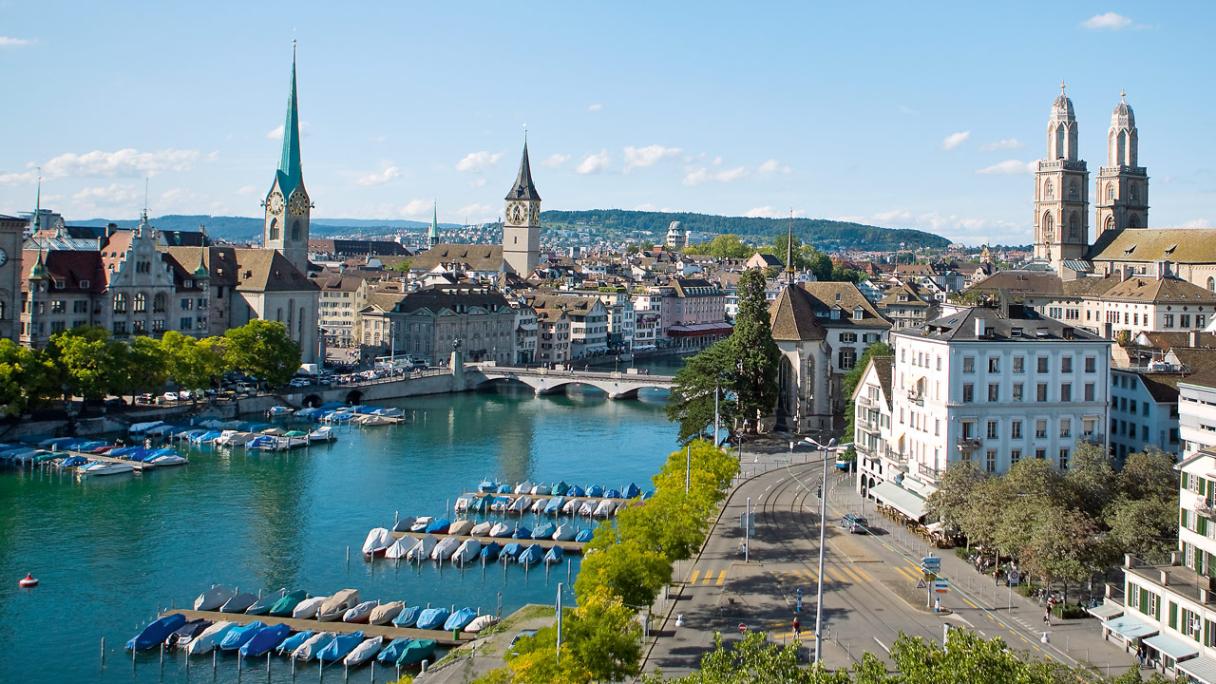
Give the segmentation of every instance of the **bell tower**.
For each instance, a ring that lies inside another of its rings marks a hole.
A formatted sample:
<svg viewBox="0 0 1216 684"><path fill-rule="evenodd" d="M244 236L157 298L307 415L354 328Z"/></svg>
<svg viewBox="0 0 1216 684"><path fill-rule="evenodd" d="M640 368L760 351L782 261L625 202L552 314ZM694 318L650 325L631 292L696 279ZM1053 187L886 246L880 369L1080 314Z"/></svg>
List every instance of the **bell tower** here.
<svg viewBox="0 0 1216 684"><path fill-rule="evenodd" d="M1126 93L1121 91L1120 102L1114 110L1108 135L1108 163L1101 167L1097 182L1097 192L1095 217L1098 235L1108 230L1120 230L1126 228L1143 228L1147 226L1148 203L1148 178L1146 168L1138 165L1138 134L1132 109L1126 102Z"/></svg>
<svg viewBox="0 0 1216 684"><path fill-rule="evenodd" d="M1034 230L1034 257L1039 260L1049 262L1057 271L1061 270L1065 260L1082 258L1088 248L1088 173L1086 163L1078 157L1078 128L1072 102L1067 96L1065 83L1061 83L1061 92L1053 104L1047 127L1047 157L1037 163L1035 175Z"/></svg>
<svg viewBox="0 0 1216 684"><path fill-rule="evenodd" d="M265 221L262 247L279 251L302 273L307 273L310 214L313 206L305 189L302 176L296 73L295 45L293 41L293 58L288 105L283 131L283 142L281 158L272 186L263 203L265 210Z"/></svg>
<svg viewBox="0 0 1216 684"><path fill-rule="evenodd" d="M503 231L503 260L520 278L528 278L539 264L540 240L540 210L541 198L535 187L531 176L526 134L521 161L515 183L506 197Z"/></svg>

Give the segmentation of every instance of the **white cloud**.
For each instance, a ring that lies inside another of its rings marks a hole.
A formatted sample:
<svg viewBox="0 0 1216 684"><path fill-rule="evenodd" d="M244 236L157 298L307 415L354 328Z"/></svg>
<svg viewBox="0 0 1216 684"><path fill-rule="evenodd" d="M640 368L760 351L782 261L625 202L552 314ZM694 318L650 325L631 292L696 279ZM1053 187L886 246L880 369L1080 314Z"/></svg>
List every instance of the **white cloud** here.
<svg viewBox="0 0 1216 684"><path fill-rule="evenodd" d="M484 187L487 183L487 179L483 177L477 177L472 180L469 184L471 188L479 188Z"/></svg>
<svg viewBox="0 0 1216 684"><path fill-rule="evenodd" d="M625 162L624 171L628 172L632 169L652 166L663 159L681 155L681 148L669 147L655 144L642 147L625 146L624 151Z"/></svg>
<svg viewBox="0 0 1216 684"><path fill-rule="evenodd" d="M497 210L490 206L478 203L474 203L457 209L455 213L461 221L467 221L471 223L492 221L498 218Z"/></svg>
<svg viewBox="0 0 1216 684"><path fill-rule="evenodd" d="M496 164L503 157L502 153L492 153L488 151L479 151L469 153L456 163L456 170L464 172L480 172Z"/></svg>
<svg viewBox="0 0 1216 684"><path fill-rule="evenodd" d="M774 173L779 173L787 174L793 171L789 165L783 164L776 159L769 159L764 162L758 167L758 171L763 174Z"/></svg>
<svg viewBox="0 0 1216 684"><path fill-rule="evenodd" d="M549 168L555 168L560 166L570 159L570 156L565 154L556 153L551 155L542 161L542 165Z"/></svg>
<svg viewBox="0 0 1216 684"><path fill-rule="evenodd" d="M946 150L952 150L958 147L970 137L970 131L958 131L950 134L943 139L942 144L942 148Z"/></svg>
<svg viewBox="0 0 1216 684"><path fill-rule="evenodd" d="M942 235L951 239L975 244L996 241L1008 241L1011 235L1020 235L1028 232L1026 225L1011 222L984 218L968 217L951 214L947 215L936 212L916 212L906 209L895 209L874 214L869 222L881 225L916 228Z"/></svg>
<svg viewBox="0 0 1216 684"><path fill-rule="evenodd" d="M1092 30L1110 30L1115 31L1127 28L1133 25L1133 21L1129 18L1118 14L1114 12L1108 12L1096 15L1085 20L1081 24L1084 28Z"/></svg>
<svg viewBox="0 0 1216 684"><path fill-rule="evenodd" d="M712 170L702 167L698 167L688 170L683 180L684 185L695 186L712 181L725 183L733 182L747 176L747 169L741 166L720 170Z"/></svg>
<svg viewBox="0 0 1216 684"><path fill-rule="evenodd" d="M33 169L21 172L8 172L0 173L0 185L22 185L35 183L37 178L37 172Z"/></svg>
<svg viewBox="0 0 1216 684"><path fill-rule="evenodd" d="M980 149L983 151L990 151L1010 149L1016 149L1022 147L1023 143L1015 138L1006 138L982 145Z"/></svg>
<svg viewBox="0 0 1216 684"><path fill-rule="evenodd" d="M1025 162L1014 159L1009 159L977 170L977 174L992 175L1012 175L1035 172L1036 162Z"/></svg>
<svg viewBox="0 0 1216 684"><path fill-rule="evenodd" d="M1212 222L1204 218L1197 218L1184 222L1180 227L1189 229L1200 228L1210 228L1214 225Z"/></svg>
<svg viewBox="0 0 1216 684"><path fill-rule="evenodd" d="M140 191L137 187L129 185L112 184L105 186L85 187L72 195L73 201L91 206L129 206L142 198Z"/></svg>
<svg viewBox="0 0 1216 684"><path fill-rule="evenodd" d="M790 218L790 210L780 210L770 206L766 205L753 208L745 212L744 216L749 217L776 218ZM803 210L793 210L793 217L800 217L804 216Z"/></svg>
<svg viewBox="0 0 1216 684"><path fill-rule="evenodd" d="M370 172L361 176L355 181L358 186L370 187L383 185L401 176L401 171L399 167L387 163L380 171L376 171Z"/></svg>
<svg viewBox="0 0 1216 684"><path fill-rule="evenodd" d="M255 194L258 190L257 186L251 185L244 185L239 188L236 192L240 195L250 195Z"/></svg>
<svg viewBox="0 0 1216 684"><path fill-rule="evenodd" d="M589 154L579 163L575 170L577 174L585 175L598 173L606 169L611 160L606 149L599 152L600 153Z"/></svg>
<svg viewBox="0 0 1216 684"><path fill-rule="evenodd" d="M168 149L145 152L130 148L111 151L96 150L84 153L63 153L41 164L43 179L53 179L69 177L134 177L155 175L166 172L178 172L190 170L204 156L198 150L182 149ZM37 170L30 168L23 172L0 173L0 185L13 185L34 182L37 176Z"/></svg>
<svg viewBox="0 0 1216 684"><path fill-rule="evenodd" d="M431 201L423 199L413 199L399 209L399 213L403 216L408 217L425 217L430 218L434 205Z"/></svg>
<svg viewBox="0 0 1216 684"><path fill-rule="evenodd" d="M587 112L598 112L603 110L604 106L602 103L593 103L587 107Z"/></svg>
<svg viewBox="0 0 1216 684"><path fill-rule="evenodd" d="M7 36L0 36L0 48L28 46L36 42L30 39L25 39Z"/></svg>

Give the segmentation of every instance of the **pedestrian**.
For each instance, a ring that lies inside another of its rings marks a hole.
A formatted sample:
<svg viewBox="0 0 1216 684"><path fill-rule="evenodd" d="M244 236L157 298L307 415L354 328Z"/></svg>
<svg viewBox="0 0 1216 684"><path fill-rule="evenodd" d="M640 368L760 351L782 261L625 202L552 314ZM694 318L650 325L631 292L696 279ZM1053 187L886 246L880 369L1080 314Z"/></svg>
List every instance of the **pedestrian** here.
<svg viewBox="0 0 1216 684"><path fill-rule="evenodd" d="M799 617L795 615L792 622L792 629L795 637L799 637L801 632L801 625Z"/></svg>
<svg viewBox="0 0 1216 684"><path fill-rule="evenodd" d="M1045 610L1043 618L1043 622L1048 626L1052 625L1051 624L1051 609L1049 605Z"/></svg>

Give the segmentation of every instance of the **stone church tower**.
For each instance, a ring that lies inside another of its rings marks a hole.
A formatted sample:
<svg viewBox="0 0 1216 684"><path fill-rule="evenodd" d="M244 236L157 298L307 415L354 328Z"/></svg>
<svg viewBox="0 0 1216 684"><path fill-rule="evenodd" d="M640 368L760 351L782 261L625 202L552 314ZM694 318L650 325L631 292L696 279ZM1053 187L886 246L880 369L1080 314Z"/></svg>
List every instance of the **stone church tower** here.
<svg viewBox="0 0 1216 684"><path fill-rule="evenodd" d="M531 177L527 143L525 138L521 162L515 183L506 198L503 232L503 260L521 278L528 278L539 264L540 239L540 208L541 200Z"/></svg>
<svg viewBox="0 0 1216 684"><path fill-rule="evenodd" d="M1108 135L1108 163L1101 167L1097 182L1097 192L1095 217L1098 235L1108 230L1120 230L1126 228L1143 228L1147 226L1148 203L1148 179L1146 168L1138 165L1138 134L1132 109L1126 102L1124 92L1112 115L1111 124Z"/></svg>
<svg viewBox="0 0 1216 684"><path fill-rule="evenodd" d="M1078 127L1071 100L1067 96L1062 82L1060 95L1055 99L1047 127L1047 157L1038 162L1035 175L1034 254L1036 259L1051 263L1056 270L1060 272L1064 260L1082 258L1088 247L1088 173L1086 163L1078 157Z"/></svg>
<svg viewBox="0 0 1216 684"><path fill-rule="evenodd" d="M293 45L293 59L289 97L283 133L282 155L272 186L263 203L265 210L265 221L263 239L263 248L279 250L301 273L307 274L310 215L313 206L305 189L302 176L299 123L296 78L296 59Z"/></svg>

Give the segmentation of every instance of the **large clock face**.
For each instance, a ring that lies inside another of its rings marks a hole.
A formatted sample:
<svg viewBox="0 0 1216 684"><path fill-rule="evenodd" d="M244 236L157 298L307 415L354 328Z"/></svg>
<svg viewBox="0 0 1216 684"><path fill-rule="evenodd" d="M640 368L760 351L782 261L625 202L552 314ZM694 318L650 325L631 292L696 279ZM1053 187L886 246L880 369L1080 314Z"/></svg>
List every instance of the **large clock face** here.
<svg viewBox="0 0 1216 684"><path fill-rule="evenodd" d="M309 207L309 201L306 195L302 192L297 192L292 195L289 207L290 211L293 215L300 216L304 215L307 211Z"/></svg>
<svg viewBox="0 0 1216 684"><path fill-rule="evenodd" d="M512 203L508 210L510 223L517 225L523 224L525 215L523 203Z"/></svg>
<svg viewBox="0 0 1216 684"><path fill-rule="evenodd" d="M266 205L271 214L279 214L282 212L284 204L283 196L280 192L276 191L269 196Z"/></svg>

